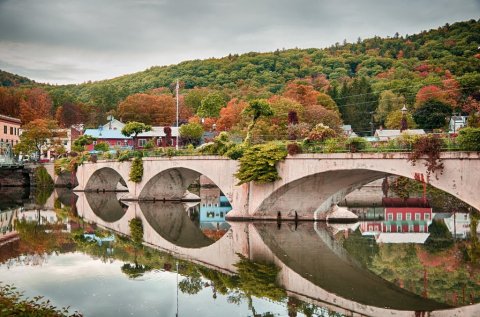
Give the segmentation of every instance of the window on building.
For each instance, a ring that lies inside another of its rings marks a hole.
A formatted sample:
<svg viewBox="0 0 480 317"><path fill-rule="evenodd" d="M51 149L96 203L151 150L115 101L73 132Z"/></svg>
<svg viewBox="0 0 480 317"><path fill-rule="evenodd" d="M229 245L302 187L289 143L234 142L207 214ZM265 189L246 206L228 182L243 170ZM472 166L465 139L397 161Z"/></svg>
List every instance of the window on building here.
<svg viewBox="0 0 480 317"><path fill-rule="evenodd" d="M368 226L368 231L373 231L373 226L371 225Z"/></svg>
<svg viewBox="0 0 480 317"><path fill-rule="evenodd" d="M8 129L6 125L4 125L4 134L7 134Z"/></svg>
<svg viewBox="0 0 480 317"><path fill-rule="evenodd" d="M121 141L116 141L116 145L119 146L121 146Z"/></svg>
<svg viewBox="0 0 480 317"><path fill-rule="evenodd" d="M421 220L421 214L419 213L415 213L415 220Z"/></svg>
<svg viewBox="0 0 480 317"><path fill-rule="evenodd" d="M397 232L402 232L402 226L401 225L397 225Z"/></svg>
<svg viewBox="0 0 480 317"><path fill-rule="evenodd" d="M409 232L413 232L414 231L414 227L413 224L409 224L408 229Z"/></svg>
<svg viewBox="0 0 480 317"><path fill-rule="evenodd" d="M15 134L12 132L14 131L12 126L11 128L10 126L10 135L11 135Z"/></svg>
<svg viewBox="0 0 480 317"><path fill-rule="evenodd" d="M93 143L92 143L94 146L97 145L97 141L93 141Z"/></svg>
<svg viewBox="0 0 480 317"><path fill-rule="evenodd" d="M407 213L406 216L406 220L411 220L411 213Z"/></svg>
<svg viewBox="0 0 480 317"><path fill-rule="evenodd" d="M425 213L424 216L424 220L430 220L430 214L429 213Z"/></svg>
<svg viewBox="0 0 480 317"><path fill-rule="evenodd" d="M386 232L391 232L391 225L387 225L386 228Z"/></svg>
<svg viewBox="0 0 480 317"><path fill-rule="evenodd" d="M392 221L393 219L393 213L388 213L387 217L389 221Z"/></svg>
<svg viewBox="0 0 480 317"><path fill-rule="evenodd" d="M422 232L424 232L424 226L422 225L419 226L419 231Z"/></svg>
<svg viewBox="0 0 480 317"><path fill-rule="evenodd" d="M402 213L397 213L396 217L396 221L397 220L401 221L402 219Z"/></svg>
<svg viewBox="0 0 480 317"><path fill-rule="evenodd" d="M147 142L147 140L145 139L139 139L138 142L138 146L140 147L144 147Z"/></svg>

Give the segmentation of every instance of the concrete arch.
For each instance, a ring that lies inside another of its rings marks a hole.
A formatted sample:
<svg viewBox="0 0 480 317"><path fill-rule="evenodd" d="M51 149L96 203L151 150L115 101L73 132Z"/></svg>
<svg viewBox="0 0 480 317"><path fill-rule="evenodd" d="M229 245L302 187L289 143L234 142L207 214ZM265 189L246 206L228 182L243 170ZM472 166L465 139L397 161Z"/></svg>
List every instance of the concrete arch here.
<svg viewBox="0 0 480 317"><path fill-rule="evenodd" d="M305 219L311 219L313 214L314 219L321 219L323 211L329 210L331 206L341 200L347 194L357 188L374 180L384 177L385 173L360 169L361 170L348 170L330 171L309 175L286 184L272 192L261 204L255 212L255 214L264 218L276 218L279 211L282 217Z"/></svg>
<svg viewBox="0 0 480 317"><path fill-rule="evenodd" d="M112 168L108 167L103 167L98 169L90 176L86 185L84 191L88 192L101 191L109 192L122 191L118 189L122 187L126 187L126 183L121 174L116 170Z"/></svg>
<svg viewBox="0 0 480 317"><path fill-rule="evenodd" d="M323 202L319 199L314 199L317 209L313 210L313 203L302 207L310 208L310 213L302 213L308 219L322 219L326 216L325 212L347 192L352 189L352 184L361 184L386 175L398 175L413 179L419 178L427 179L424 161L419 161L414 167L408 160L408 153L339 153L335 154L302 154L289 157L277 166L281 179L273 183L267 184L258 184L254 183L244 184L242 190L248 194L238 196L244 199L235 201L235 208L226 218L231 219L272 219L272 213L280 211L283 219L293 219L297 210L297 216L304 197L314 197L317 193L315 186L307 186L316 184L327 190L330 196L325 198ZM442 175L432 175L428 181L431 185L457 197L475 208L480 210L480 201L478 197L478 188L480 188L480 178L476 176L480 161L480 155L473 153L453 152L455 153L442 153L441 157L444 168ZM332 189L328 189L328 184L335 184ZM286 198L282 200L281 195L287 193ZM276 210L266 210L270 208L276 208Z"/></svg>
<svg viewBox="0 0 480 317"><path fill-rule="evenodd" d="M160 235L161 237L177 246L185 248L202 248L213 244L215 241L205 236L198 226L194 224L188 216L185 204L177 202L159 202L155 203L149 202L140 202L139 205L144 217L154 231Z"/></svg>
<svg viewBox="0 0 480 317"><path fill-rule="evenodd" d="M113 192L100 193L92 192L85 193L85 197L91 209L95 215L105 222L110 223L114 223L118 221L123 218L127 211L128 206L120 202L117 197L117 194Z"/></svg>
<svg viewBox="0 0 480 317"><path fill-rule="evenodd" d="M167 200L180 200L185 196L187 189L201 174L196 171L181 167L173 168L162 171L149 179L149 181L144 185L142 190L138 196L139 200L151 200L155 199L160 200L164 199Z"/></svg>

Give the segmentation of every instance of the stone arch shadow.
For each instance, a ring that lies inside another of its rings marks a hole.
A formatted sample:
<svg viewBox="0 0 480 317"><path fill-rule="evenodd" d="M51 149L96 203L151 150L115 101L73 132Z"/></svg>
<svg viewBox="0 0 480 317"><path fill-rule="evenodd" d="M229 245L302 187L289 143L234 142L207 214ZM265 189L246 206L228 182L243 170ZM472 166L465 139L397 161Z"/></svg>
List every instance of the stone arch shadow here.
<svg viewBox="0 0 480 317"><path fill-rule="evenodd" d="M95 215L105 222L110 223L114 223L118 221L124 217L127 211L128 207L127 205L118 200L117 194L114 192L99 192L101 193L93 192L86 192L85 197L91 209Z"/></svg>
<svg viewBox="0 0 480 317"><path fill-rule="evenodd" d="M55 187L61 187L72 188L77 187L79 183L75 172L63 171L60 174L56 175L55 183Z"/></svg>
<svg viewBox="0 0 480 317"><path fill-rule="evenodd" d="M405 175L382 171L369 169L341 169L314 173L294 180L279 187L264 199L254 212L254 215L269 219L276 219L279 212L282 218L290 219L294 219L296 214L297 219L313 219L317 220L325 219L326 213L332 205L337 203L346 195L356 189L375 180L380 179L386 176L403 176L415 180L411 175ZM433 182L432 186L444 191L444 189L437 187Z"/></svg>
<svg viewBox="0 0 480 317"><path fill-rule="evenodd" d="M95 171L90 177L85 187L85 192L111 192L128 191L127 184L121 175L114 169L108 167L104 167Z"/></svg>
<svg viewBox="0 0 480 317"><path fill-rule="evenodd" d="M202 175L209 179L214 184L220 188L220 191L225 192L223 188L218 184L211 180L211 178L203 173L195 170L183 167L177 167L164 170L151 177L143 187L138 197L139 201L152 200L171 200L175 201L182 200L188 200L188 196L186 196L188 187Z"/></svg>

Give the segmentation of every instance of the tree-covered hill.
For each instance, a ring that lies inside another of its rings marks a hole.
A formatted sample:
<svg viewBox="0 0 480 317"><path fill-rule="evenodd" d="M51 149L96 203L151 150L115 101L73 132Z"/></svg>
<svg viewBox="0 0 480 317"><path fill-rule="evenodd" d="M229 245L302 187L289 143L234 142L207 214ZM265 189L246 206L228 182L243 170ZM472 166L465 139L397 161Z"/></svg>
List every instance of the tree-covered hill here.
<svg viewBox="0 0 480 317"><path fill-rule="evenodd" d="M351 43L337 43L325 49L291 49L265 53L234 54L221 58L186 61L176 65L152 67L144 71L107 80L73 85L52 86L28 82L14 81L27 87L39 87L48 92L53 102L54 110L66 103L80 103L98 108L98 113L103 114L116 109L128 96L140 93L172 93L177 78L182 84L182 94L188 96L188 91L199 91L193 88L205 87L222 95L226 102L233 98L248 99L260 97L264 98L284 94L291 81L301 80L320 92L328 93L336 102L346 123L358 116L369 117L377 109L381 93L388 90L399 96L410 108L415 104L417 94L422 87L433 85L439 86L446 93L452 92L459 95L455 102L471 97L480 100L480 21L470 20L407 36L396 35L386 38L375 37ZM361 131L369 130L368 119L354 126ZM353 104L366 106L354 110ZM448 80L455 81L454 85L449 85Z"/></svg>

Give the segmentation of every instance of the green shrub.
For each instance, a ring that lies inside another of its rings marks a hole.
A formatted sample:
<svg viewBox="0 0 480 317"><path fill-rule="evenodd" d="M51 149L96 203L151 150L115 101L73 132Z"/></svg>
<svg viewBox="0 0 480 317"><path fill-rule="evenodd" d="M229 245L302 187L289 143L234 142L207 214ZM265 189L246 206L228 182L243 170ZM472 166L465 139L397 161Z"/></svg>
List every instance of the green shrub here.
<svg viewBox="0 0 480 317"><path fill-rule="evenodd" d="M99 151L105 152L109 151L110 147L108 143L104 142L99 142L101 143L97 143L94 147L94 150Z"/></svg>
<svg viewBox="0 0 480 317"><path fill-rule="evenodd" d="M364 138L360 137L351 137L353 138L348 138L345 144L347 149L348 150L352 153L354 153L366 149L368 145L368 143Z"/></svg>
<svg viewBox="0 0 480 317"><path fill-rule="evenodd" d="M129 151L121 151L123 152L119 152L118 157L118 161L121 162L128 161L130 159L130 155Z"/></svg>
<svg viewBox="0 0 480 317"><path fill-rule="evenodd" d="M461 129L459 132L459 136L457 137L457 141L460 148L461 149L467 151L480 151L480 128L475 128L468 127Z"/></svg>
<svg viewBox="0 0 480 317"><path fill-rule="evenodd" d="M246 149L242 158L240 158L240 166L239 170L235 175L240 181L238 185L252 181L259 183L268 183L280 179L276 167L276 163L286 158L287 152L284 144L275 142L265 144L257 145Z"/></svg>
<svg viewBox="0 0 480 317"><path fill-rule="evenodd" d="M142 159L137 157L137 158L134 159L132 163L130 172L129 176L129 180L134 182L136 183L140 183L142 179L144 170L143 167L143 163Z"/></svg>
<svg viewBox="0 0 480 317"><path fill-rule="evenodd" d="M37 166L35 170L35 176L36 186L46 188L55 186L54 185L54 183L44 166Z"/></svg>
<svg viewBox="0 0 480 317"><path fill-rule="evenodd" d="M134 218L129 221L129 223L130 233L132 241L138 246L142 244L143 238L143 233L144 233L142 221L140 218Z"/></svg>
<svg viewBox="0 0 480 317"><path fill-rule="evenodd" d="M344 139L338 138L330 138L332 139L328 139L325 141L323 151L326 153L332 153L344 151L345 147L345 143Z"/></svg>
<svg viewBox="0 0 480 317"><path fill-rule="evenodd" d="M229 158L235 160L237 160L243 157L246 147L244 144L238 144L231 146L227 152L224 154Z"/></svg>

